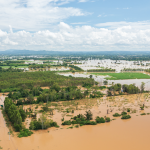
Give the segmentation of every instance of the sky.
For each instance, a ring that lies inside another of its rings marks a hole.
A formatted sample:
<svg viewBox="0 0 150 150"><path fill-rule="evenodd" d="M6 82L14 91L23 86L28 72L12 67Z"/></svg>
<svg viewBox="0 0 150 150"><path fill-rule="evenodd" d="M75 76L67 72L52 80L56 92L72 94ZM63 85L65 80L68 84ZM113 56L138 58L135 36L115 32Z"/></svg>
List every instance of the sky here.
<svg viewBox="0 0 150 150"><path fill-rule="evenodd" d="M24 50L38 50L61 51L150 51L150 0L0 0L0 50L7 50L11 49Z"/></svg>

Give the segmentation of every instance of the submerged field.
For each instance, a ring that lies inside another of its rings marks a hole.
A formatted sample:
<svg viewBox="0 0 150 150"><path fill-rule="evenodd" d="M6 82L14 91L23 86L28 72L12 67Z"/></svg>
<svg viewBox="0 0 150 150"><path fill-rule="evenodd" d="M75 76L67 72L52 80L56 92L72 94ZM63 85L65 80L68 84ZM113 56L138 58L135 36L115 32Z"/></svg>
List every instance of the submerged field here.
<svg viewBox="0 0 150 150"><path fill-rule="evenodd" d="M70 150L68 149L76 150L74 149L82 150L86 149L87 150L94 149L99 150L100 146L104 150L112 149L113 150L120 150L133 149L139 150L143 149L148 150L149 147L148 142L150 131L148 130L150 123L150 94L146 93L147 94L142 94L126 95L91 99L87 99L72 101L58 102L54 102L48 103L48 109L53 110L53 114L50 113L50 111L47 111L47 118L57 122L59 126L59 128L52 127L45 130L34 131L34 134L29 137L18 138L17 135L11 136L11 140L9 142L8 131L5 126L4 128L4 123L2 119L0 121L0 128L3 128L5 130L1 130L0 139L0 145L5 149L17 150L17 148L23 150L37 150L35 149L43 150L47 150L51 149L56 150ZM79 114L83 114L84 116L86 110L91 110L94 121L96 116L105 117L103 116L110 117L111 121L107 123L103 123L95 125L90 125L80 126L77 128L73 125L61 125L63 116L65 121ZM41 111L43 106L46 106L46 103L40 103L42 104L24 105L23 108L24 110L31 108L33 112L37 112L37 118L39 118L42 113ZM117 113L121 114L122 111L127 111L127 108L130 108L130 112L127 113L131 115L131 119L126 120L122 120L121 117L113 117L113 113ZM31 121L31 117L28 117L25 122L25 126L28 127ZM144 103L145 105L144 110L139 109ZM107 110L110 112L107 115ZM146 115L140 115L144 113ZM74 113L71 111L74 110Z"/></svg>
<svg viewBox="0 0 150 150"><path fill-rule="evenodd" d="M150 76L146 74L140 73L126 72L122 73L91 73L91 74L95 75L99 76L97 75L109 76L111 77L107 77L104 79L112 80L116 80L131 79L150 79Z"/></svg>

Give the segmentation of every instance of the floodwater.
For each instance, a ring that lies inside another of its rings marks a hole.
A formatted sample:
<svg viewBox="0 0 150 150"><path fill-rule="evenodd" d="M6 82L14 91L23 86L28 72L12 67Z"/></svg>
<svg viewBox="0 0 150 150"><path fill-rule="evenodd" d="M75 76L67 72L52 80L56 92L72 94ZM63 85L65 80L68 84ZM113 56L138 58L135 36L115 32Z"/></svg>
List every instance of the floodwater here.
<svg viewBox="0 0 150 150"><path fill-rule="evenodd" d="M135 116L129 120L124 121L120 119L118 119L109 123L101 124L99 124L95 126L84 126L79 128L69 129L63 129L57 130L51 129L50 132L44 131L39 131L35 132L32 136L25 138L27 137L20 138L14 137L10 138L13 139L9 141L8 136L4 138L0 138L5 142L0 142L0 143L4 148L5 146L4 150L8 149L9 147L9 150L16 150L16 148L19 150L74 150L92 150L90 149L99 150L99 149L106 150L110 150L108 149L115 150L135 150L133 149L139 150L143 149L145 150L149 150L149 144L150 128L149 130L150 122L150 116Z"/></svg>
<svg viewBox="0 0 150 150"><path fill-rule="evenodd" d="M106 116L110 117L111 119L115 118L112 115L116 112L121 113L123 108L131 108L132 110L136 109L136 113L130 113L131 119L126 120L122 120L120 117L116 118L109 123L99 124L93 126L91 125L87 125L77 128L67 129L68 126L60 126L60 128L50 128L46 130L35 131L30 137L17 138L16 134L13 138L12 135L9 141L8 129L5 127L4 120L1 114L0 119L0 146L2 146L4 150L17 150L15 149L22 150L92 150L90 149L99 150L99 149L106 150L135 150L149 150L150 122L150 115L146 115L142 116L139 114L144 113L150 113L150 95L147 95L147 98L145 98L145 94L141 95L132 95L118 96L114 99L110 97L109 98L105 97L100 99L91 99L79 100L75 102L80 102L79 109L75 111L73 115L76 115L80 113L85 114L86 108L82 108L88 103L91 104L91 108L87 108L87 110L90 109L93 114L94 119L97 115L101 117ZM58 122L58 125L60 125L62 116L62 112L60 112L56 109L52 118L53 120ZM143 103L145 104L145 108L142 112L139 107ZM113 110L113 112L109 112L107 116L106 109ZM70 117L65 116L65 120L68 120ZM59 102L60 104L65 102ZM38 109L41 109L40 105ZM67 105L64 109L68 107ZM25 106L26 108L29 106Z"/></svg>
<svg viewBox="0 0 150 150"><path fill-rule="evenodd" d="M150 91L150 79L129 79L127 80L108 80L108 82L110 85L113 81L115 85L116 83L125 84L129 84L127 85L132 84L136 83L134 84L140 88L142 82L146 83L145 84L145 90Z"/></svg>
<svg viewBox="0 0 150 150"><path fill-rule="evenodd" d="M129 84L127 85L132 84L134 84L140 88L142 82L146 83L145 84L145 90L150 91L150 79L130 79L126 80L107 80L108 82L108 84L112 84L113 81L115 83L113 84L119 83L123 85L124 84ZM76 73L60 73L61 75L68 76L70 75L74 77L80 77L89 78L90 74L86 75L88 74ZM106 77L107 77L109 76L91 75L93 76L92 78L101 85L103 85L103 81L104 81Z"/></svg>

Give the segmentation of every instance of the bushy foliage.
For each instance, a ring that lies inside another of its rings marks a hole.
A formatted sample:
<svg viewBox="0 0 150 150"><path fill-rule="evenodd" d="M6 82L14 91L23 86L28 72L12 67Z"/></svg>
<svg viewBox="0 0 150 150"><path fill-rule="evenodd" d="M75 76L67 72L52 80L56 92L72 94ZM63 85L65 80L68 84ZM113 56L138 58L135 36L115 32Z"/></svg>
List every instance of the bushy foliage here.
<svg viewBox="0 0 150 150"><path fill-rule="evenodd" d="M27 129L22 129L24 130L21 130L18 136L19 138L24 137L31 136L32 133L33 135L33 132Z"/></svg>
<svg viewBox="0 0 150 150"><path fill-rule="evenodd" d="M86 115L85 114L86 117L83 116L85 115L80 114L76 116L75 115L72 119L74 120L70 121L72 120L65 121L61 124L63 125L67 125L76 124L80 124L80 126L87 125L94 125L98 124L94 121L90 121L91 119L90 120L91 116L91 112L87 111L88 115L88 119Z"/></svg>
<svg viewBox="0 0 150 150"><path fill-rule="evenodd" d="M70 67L76 71L80 72L81 71L85 71L83 70L77 66L71 65L68 66Z"/></svg>
<svg viewBox="0 0 150 150"><path fill-rule="evenodd" d="M122 112L121 115L127 115L127 112Z"/></svg>
<svg viewBox="0 0 150 150"><path fill-rule="evenodd" d="M92 87L93 84L89 83L83 83L82 87L88 88ZM90 79L91 79L91 78L90 77Z"/></svg>
<svg viewBox="0 0 150 150"><path fill-rule="evenodd" d="M69 120L67 121L65 121L61 124L64 125L71 125L71 121Z"/></svg>
<svg viewBox="0 0 150 150"><path fill-rule="evenodd" d="M45 119L44 121L41 119L37 120L34 120L30 122L30 126L29 129L32 130L46 129L52 127L59 127L57 124L57 122L52 122L54 121ZM42 127L43 124L43 129Z"/></svg>
<svg viewBox="0 0 150 150"><path fill-rule="evenodd" d="M5 111L10 121L14 127L16 131L20 131L22 128L22 118L20 112L17 108L16 105L12 102L13 101L8 98L5 98L4 104L5 106Z"/></svg>
<svg viewBox="0 0 150 150"><path fill-rule="evenodd" d="M103 97L103 93L102 93L99 91L93 91L91 95L90 93L90 98L96 98Z"/></svg>
<svg viewBox="0 0 150 150"><path fill-rule="evenodd" d="M124 93L125 92L131 94L136 94L140 92L140 89L133 84L127 85L128 84L124 84L122 87Z"/></svg>
<svg viewBox="0 0 150 150"><path fill-rule="evenodd" d="M105 123L105 119L102 117L97 116L96 118L96 122L99 123Z"/></svg>
<svg viewBox="0 0 150 150"><path fill-rule="evenodd" d="M140 110L144 110L144 107L143 106L139 107L142 109Z"/></svg>
<svg viewBox="0 0 150 150"><path fill-rule="evenodd" d="M87 111L86 112L85 117L86 115L86 120L92 120L92 116L93 116L92 112L89 110Z"/></svg>
<svg viewBox="0 0 150 150"><path fill-rule="evenodd" d="M106 117L105 120L106 122L110 122L110 118L108 117Z"/></svg>
<svg viewBox="0 0 150 150"><path fill-rule="evenodd" d="M121 119L130 119L132 117L129 115L123 115Z"/></svg>
<svg viewBox="0 0 150 150"><path fill-rule="evenodd" d="M113 91L120 91L121 89L121 84L118 83L110 87L108 87L108 90Z"/></svg>
<svg viewBox="0 0 150 150"><path fill-rule="evenodd" d="M101 90L106 89L106 86L101 86L99 87Z"/></svg>
<svg viewBox="0 0 150 150"><path fill-rule="evenodd" d="M130 112L130 108L127 108L127 112Z"/></svg>
<svg viewBox="0 0 150 150"><path fill-rule="evenodd" d="M94 84L94 79L86 78L81 78L68 77L56 74L54 72L48 71L43 72L39 71L35 71L37 72L11 72L11 74L8 72L0 72L0 77L1 75L0 82L0 88L4 89L9 88L20 88L23 84L27 86L25 87L29 87L28 88L32 86L32 87L37 86L51 86L56 83L57 84L60 86L76 86L81 85L84 83L88 83L92 85Z"/></svg>
<svg viewBox="0 0 150 150"><path fill-rule="evenodd" d="M146 115L146 113L141 113L143 114L139 114L142 115Z"/></svg>
<svg viewBox="0 0 150 150"><path fill-rule="evenodd" d="M22 122L24 122L27 116L24 110L23 109L19 109L20 114L22 118Z"/></svg>
<svg viewBox="0 0 150 150"><path fill-rule="evenodd" d="M122 116L118 113L116 113L112 115L114 116L112 117L117 117Z"/></svg>

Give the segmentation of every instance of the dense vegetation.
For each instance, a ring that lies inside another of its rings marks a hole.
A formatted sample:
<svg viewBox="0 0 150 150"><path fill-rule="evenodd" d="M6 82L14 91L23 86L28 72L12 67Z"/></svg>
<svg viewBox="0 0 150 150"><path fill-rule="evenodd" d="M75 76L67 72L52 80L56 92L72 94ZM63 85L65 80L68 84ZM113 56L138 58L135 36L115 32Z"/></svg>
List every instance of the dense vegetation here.
<svg viewBox="0 0 150 150"><path fill-rule="evenodd" d="M51 66L52 65L42 64L32 64L27 67L34 69L45 68L50 68Z"/></svg>
<svg viewBox="0 0 150 150"><path fill-rule="evenodd" d="M107 92L108 96L110 96L120 94L126 93L131 94L136 94L144 91L141 90L133 84L128 85L126 84L123 85L119 84L115 84L115 85L108 87L108 91Z"/></svg>
<svg viewBox="0 0 150 150"><path fill-rule="evenodd" d="M96 91L96 90L90 93L88 92L90 91L86 90L83 92L75 86L64 87L60 88L60 86L56 84L54 84L54 85L49 88L51 89L47 89L43 90L39 87L34 87L30 89L21 88L17 91L13 93L11 92L9 92L8 97L15 101L17 100L17 105L28 104L30 104L44 102L61 101L73 100L80 99L87 97L90 94L91 99L92 98L101 97L104 95L99 91ZM34 100L34 96L37 96L37 100ZM26 101L25 99L26 97Z"/></svg>
<svg viewBox="0 0 150 150"><path fill-rule="evenodd" d="M123 119L130 119L132 117L129 115L124 115L120 118Z"/></svg>
<svg viewBox="0 0 150 150"><path fill-rule="evenodd" d="M36 71L38 72L11 72L11 74L8 72L0 72L0 89L15 88L22 87L22 85L24 85L28 87L39 86L51 86L55 83L56 83L60 86L72 86L83 85L85 83L89 83L93 85L94 84L94 80L93 79L85 78L78 78L62 76L54 73L55 72L45 71L47 72L42 72Z"/></svg>
<svg viewBox="0 0 150 150"><path fill-rule="evenodd" d="M101 123L110 122L110 118L108 117L105 118L105 119L102 117L97 116L95 120L96 121L90 121L94 118L91 116L93 116L92 112L90 110L85 112L87 113L84 115L80 114L76 116L75 115L72 119L71 117L72 120L68 120L63 122L62 125L80 124L80 126L87 125L96 125L97 123Z"/></svg>
<svg viewBox="0 0 150 150"><path fill-rule="evenodd" d="M79 72L83 72L85 70L83 70L77 66L71 65L68 66L72 69L70 70L73 70Z"/></svg>
<svg viewBox="0 0 150 150"><path fill-rule="evenodd" d="M52 120L48 120L45 112L44 111L38 120L35 119L30 122L30 126L29 129L33 130L46 129L52 127L59 127L57 124L57 122L53 122Z"/></svg>
<svg viewBox="0 0 150 150"><path fill-rule="evenodd" d="M6 69L5 69L1 67L0 68L0 74L3 72L10 72L8 73L13 72L23 72L23 70L15 68L10 67Z"/></svg>
<svg viewBox="0 0 150 150"><path fill-rule="evenodd" d="M8 98L6 98L4 102L5 107L5 111L7 115L15 130L16 131L21 131L22 129L22 121L24 121L26 117L25 111L22 109L18 109L16 105Z"/></svg>
<svg viewBox="0 0 150 150"><path fill-rule="evenodd" d="M145 71L149 73L150 73L150 69L146 69Z"/></svg>

